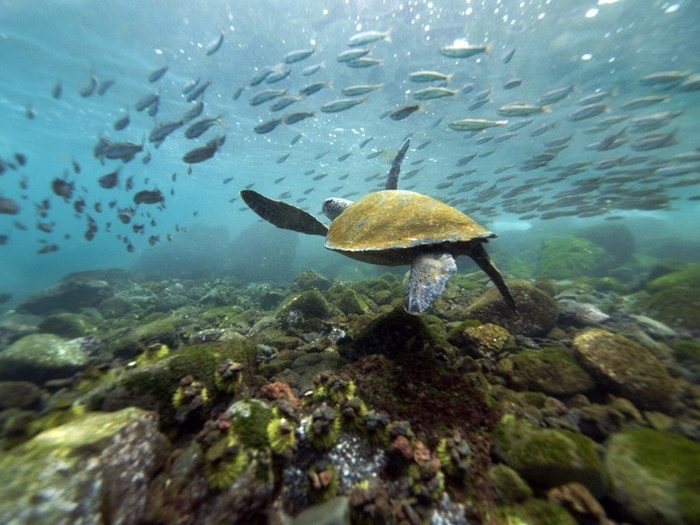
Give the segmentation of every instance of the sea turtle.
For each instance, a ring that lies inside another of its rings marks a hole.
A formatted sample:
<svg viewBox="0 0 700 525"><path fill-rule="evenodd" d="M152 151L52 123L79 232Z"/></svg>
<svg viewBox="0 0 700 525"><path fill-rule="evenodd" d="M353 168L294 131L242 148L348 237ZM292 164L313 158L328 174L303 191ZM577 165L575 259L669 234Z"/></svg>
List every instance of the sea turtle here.
<svg viewBox="0 0 700 525"><path fill-rule="evenodd" d="M515 301L497 268L492 263L483 245L495 235L458 210L438 200L415 192L397 189L400 166L410 144L410 138L403 145L392 162L385 189L368 194L354 202L337 198L326 199L322 212L332 221L329 227L305 211L289 204L268 198L253 190L245 189L240 192L242 198L249 207L262 218L280 228L326 237L325 247L354 259L380 265L411 265L404 303L405 310L413 315L425 311L442 292L448 279L456 270L455 256L464 255L470 256L492 280L511 309L516 312Z"/></svg>

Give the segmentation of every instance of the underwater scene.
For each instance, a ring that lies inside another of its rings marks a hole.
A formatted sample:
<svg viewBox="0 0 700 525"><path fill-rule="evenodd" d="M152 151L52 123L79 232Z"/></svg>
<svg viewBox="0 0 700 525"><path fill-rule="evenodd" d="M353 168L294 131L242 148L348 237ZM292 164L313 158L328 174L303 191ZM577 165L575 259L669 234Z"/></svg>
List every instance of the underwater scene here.
<svg viewBox="0 0 700 525"><path fill-rule="evenodd" d="M219 0L0 0L0 456L0 522L8 524L583 525L700 524L700 2L687 0Z"/></svg>

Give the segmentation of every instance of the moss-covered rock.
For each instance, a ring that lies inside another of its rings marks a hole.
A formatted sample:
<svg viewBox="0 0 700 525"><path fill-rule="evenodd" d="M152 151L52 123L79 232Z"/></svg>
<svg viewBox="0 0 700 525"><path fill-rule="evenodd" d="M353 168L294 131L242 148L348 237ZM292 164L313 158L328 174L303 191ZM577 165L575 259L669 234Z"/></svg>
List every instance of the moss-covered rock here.
<svg viewBox="0 0 700 525"><path fill-rule="evenodd" d="M493 359L508 346L514 345L512 336L507 330L497 325L491 323L481 324L478 326L473 326L468 322L461 323L459 327L451 329L448 333L448 340L468 355L475 358L484 358Z"/></svg>
<svg viewBox="0 0 700 525"><path fill-rule="evenodd" d="M354 290L352 287L340 285L337 283L329 290L328 294L332 303L345 314L363 314L369 312L371 309L366 297Z"/></svg>
<svg viewBox="0 0 700 525"><path fill-rule="evenodd" d="M276 313L276 317L287 324L292 325L311 319L320 320L326 319L338 312L318 290L307 290L285 300L280 306Z"/></svg>
<svg viewBox="0 0 700 525"><path fill-rule="evenodd" d="M668 409L672 406L677 390L676 384L663 365L651 352L635 342L623 336L600 329L589 329L576 335L572 344L575 357L600 385L612 393L627 398L640 408L653 409Z"/></svg>
<svg viewBox="0 0 700 525"><path fill-rule="evenodd" d="M700 523L700 444L675 434L640 428L631 428L614 435L609 439L605 456L605 463L611 484L610 496L640 523L659 524L682 524L687 525Z"/></svg>
<svg viewBox="0 0 700 525"><path fill-rule="evenodd" d="M25 336L16 341L0 354L0 380L26 380L37 383L52 379L69 377L86 365L88 361L88 356L79 339L66 340L53 334L39 333Z"/></svg>
<svg viewBox="0 0 700 525"><path fill-rule="evenodd" d="M558 316L558 306L554 299L527 281L509 281L508 285L517 305L518 313L514 313L506 304L497 289L491 288L468 307L465 313L466 317L499 325L505 328L512 334L530 336L540 336L545 334L554 327Z"/></svg>
<svg viewBox="0 0 700 525"><path fill-rule="evenodd" d="M164 344L171 348L175 348L182 345L184 330L191 322L179 315L162 315L158 314L155 318L133 327L110 334L106 339L106 343L109 349L116 355L123 358L132 358L148 346L157 343Z"/></svg>
<svg viewBox="0 0 700 525"><path fill-rule="evenodd" d="M495 455L515 470L526 480L540 487L549 488L572 481L578 481L587 487L597 498L605 493L606 485L602 462L597 452L595 442L583 435L565 430L546 428L536 428L527 420L508 414L501 419L493 435L492 449Z"/></svg>
<svg viewBox="0 0 700 525"><path fill-rule="evenodd" d="M169 446L166 439L159 433L156 415L132 407L115 413L89 413L72 422L44 432L0 457L0 467L3 473L3 489L0 493L0 523L136 523L141 520L147 500L146 483L168 454Z"/></svg>
<svg viewBox="0 0 700 525"><path fill-rule="evenodd" d="M600 275L602 270L611 262L612 257L606 253L604 249L591 241L577 236L569 235L561 237L545 240L540 251L538 266L539 272L543 275L553 279L567 279L585 276L591 277Z"/></svg>
<svg viewBox="0 0 700 525"><path fill-rule="evenodd" d="M33 383L25 381L0 381L0 410L4 410L9 408L26 409L34 409L38 408L45 393Z"/></svg>
<svg viewBox="0 0 700 525"><path fill-rule="evenodd" d="M680 361L688 361L696 364L700 364L700 342L695 340L681 340L676 342L672 345L676 358Z"/></svg>
<svg viewBox="0 0 700 525"><path fill-rule="evenodd" d="M39 325L39 329L43 332L52 334L67 338L75 338L83 336L94 329L95 323L88 317L80 314L70 313L58 313L46 317Z"/></svg>
<svg viewBox="0 0 700 525"><path fill-rule="evenodd" d="M647 284L648 296L640 299L640 307L648 315L671 325L680 326L695 330L700 329L700 281L700 264L688 264L681 269L661 276L654 279Z"/></svg>
<svg viewBox="0 0 700 525"><path fill-rule="evenodd" d="M548 395L561 397L574 395L592 390L595 386L593 379L579 365L573 357L572 351L566 348L549 347L538 350L523 350L514 355L499 361L497 369L507 380L510 387L519 390L532 390L543 392Z"/></svg>
<svg viewBox="0 0 700 525"><path fill-rule="evenodd" d="M504 525L577 525L577 521L562 507L555 503L537 499L530 499L519 505L497 508L496 514Z"/></svg>
<svg viewBox="0 0 700 525"><path fill-rule="evenodd" d="M496 464L489 471L489 477L493 485L496 496L496 501L500 504L505 505L509 505L525 501L533 496L533 491L517 472L509 466L502 464Z"/></svg>

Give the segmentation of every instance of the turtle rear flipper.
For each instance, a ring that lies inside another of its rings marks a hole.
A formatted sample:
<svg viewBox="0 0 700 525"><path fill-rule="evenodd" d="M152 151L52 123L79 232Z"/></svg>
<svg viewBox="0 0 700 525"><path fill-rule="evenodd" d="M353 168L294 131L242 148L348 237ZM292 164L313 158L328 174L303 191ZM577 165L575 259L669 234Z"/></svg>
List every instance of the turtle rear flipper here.
<svg viewBox="0 0 700 525"><path fill-rule="evenodd" d="M426 310L444 290L447 281L457 268L453 257L448 253L429 253L417 257L412 263L404 303L405 310L411 314L418 314Z"/></svg>
<svg viewBox="0 0 700 525"><path fill-rule="evenodd" d="M281 201L274 200L264 196L256 191L248 189L240 190L241 198L255 213L268 222L280 228L299 232L311 235L315 235L326 236L328 231L327 226L320 222L312 215L301 209Z"/></svg>
<svg viewBox="0 0 700 525"><path fill-rule="evenodd" d="M512 311L517 314L517 310L515 301L509 289L499 271L492 262L482 243L484 242L476 242L469 255L488 276L497 288L505 301Z"/></svg>

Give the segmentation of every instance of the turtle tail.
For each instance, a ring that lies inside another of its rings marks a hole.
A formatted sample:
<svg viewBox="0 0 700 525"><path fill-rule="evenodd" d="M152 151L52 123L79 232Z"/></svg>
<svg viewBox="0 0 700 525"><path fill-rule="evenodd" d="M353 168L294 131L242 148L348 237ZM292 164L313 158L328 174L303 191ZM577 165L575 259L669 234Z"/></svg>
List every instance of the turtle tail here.
<svg viewBox="0 0 700 525"><path fill-rule="evenodd" d="M387 179L385 189L389 190L393 190L397 189L399 175L401 164L405 156L410 145L410 138L408 138L397 153L392 163Z"/></svg>

